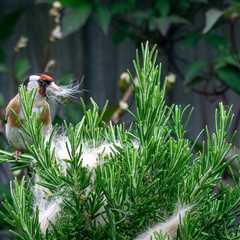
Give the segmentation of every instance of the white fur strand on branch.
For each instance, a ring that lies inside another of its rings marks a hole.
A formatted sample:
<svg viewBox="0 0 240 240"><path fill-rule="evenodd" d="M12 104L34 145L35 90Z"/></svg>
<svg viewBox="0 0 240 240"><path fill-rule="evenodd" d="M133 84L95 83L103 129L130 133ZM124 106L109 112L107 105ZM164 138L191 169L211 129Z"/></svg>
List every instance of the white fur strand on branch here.
<svg viewBox="0 0 240 240"><path fill-rule="evenodd" d="M40 179L38 175L35 176L35 185L33 189L34 197L34 203L35 209L39 209L39 221L41 232L45 234L51 222L53 225L56 220L57 216L61 209L60 207L63 200L61 197L57 197L51 198L49 196L49 192L47 188L41 186L37 183ZM90 148L87 144L83 144L82 154L83 166L87 167L90 169L95 168L99 164L101 164L101 161L98 161L100 155L109 155L115 152L116 150L114 146L119 145L119 143L114 143L116 144L104 142L95 148L91 147ZM67 164L64 160L69 160L70 158L67 149L66 144L70 144L68 140L65 136L60 136L55 139L54 143L55 155L57 160L62 168L64 174L66 174Z"/></svg>
<svg viewBox="0 0 240 240"><path fill-rule="evenodd" d="M37 174L35 177L35 185L33 189L34 197L34 208L39 210L39 222L41 231L44 235L48 228L50 223L54 224L56 220L57 216L61 209L61 204L63 201L63 197L49 197L50 193L48 189L39 185L40 178ZM86 143L82 143L82 165L87 168L92 169L96 168L98 165L103 164L104 160L99 157L102 156L108 156L117 152L116 146L121 148L121 144L119 142L111 143L105 141L95 147ZM56 136L53 141L52 150L54 150L56 159L61 167L64 175L66 172L68 165L66 160L70 159L69 153L67 147L67 145L70 150L70 144L68 138L64 135ZM138 149L139 145L137 141L133 141L133 148ZM102 219L98 219L100 225L103 221ZM80 152L80 146L78 150Z"/></svg>
<svg viewBox="0 0 240 240"><path fill-rule="evenodd" d="M62 198L60 197L49 198L49 194L50 194L48 189L39 185L39 184L36 182L40 180L39 176L35 175L35 185L33 189L34 201L34 210L38 209L39 213L39 219L40 229L43 234L45 234L48 227L50 223L54 223L60 210L60 206L62 202Z"/></svg>
<svg viewBox="0 0 240 240"><path fill-rule="evenodd" d="M100 155L107 156L116 152L117 151L115 147L116 146L122 146L117 142L115 143L103 142L101 144L95 147L93 147L86 143L83 143L82 154L82 165L91 169L96 167L98 164L102 164L102 161L98 160ZM70 144L67 138L63 136L56 139L55 144L55 155L57 159L60 163L62 166L62 161L67 160L71 159L70 158L66 145L68 144L68 145L70 149ZM66 168L66 166L63 167Z"/></svg>
<svg viewBox="0 0 240 240"><path fill-rule="evenodd" d="M48 203L48 207L42 211L40 212L39 210L39 220L41 232L45 234L48 227L50 223L54 224L55 221L60 210L60 204L62 203L62 199L60 198L61 199L56 199L52 200Z"/></svg>
<svg viewBox="0 0 240 240"><path fill-rule="evenodd" d="M154 233L160 233L171 239L176 236L177 232L177 230L183 219L187 211L188 211L192 208L189 206L185 206L183 207L179 207L176 213L168 219L165 222L156 224L150 228L145 232L139 235L135 240L151 240L153 236L154 238Z"/></svg>

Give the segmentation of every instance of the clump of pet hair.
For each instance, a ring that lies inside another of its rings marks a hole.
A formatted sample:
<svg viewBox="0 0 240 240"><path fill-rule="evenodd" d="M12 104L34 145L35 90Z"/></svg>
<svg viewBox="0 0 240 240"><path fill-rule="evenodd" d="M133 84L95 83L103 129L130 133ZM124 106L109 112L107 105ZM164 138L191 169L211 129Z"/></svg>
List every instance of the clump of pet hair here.
<svg viewBox="0 0 240 240"><path fill-rule="evenodd" d="M35 177L35 184L33 188L34 206L35 212L38 208L39 215L39 219L40 229L43 234L45 234L50 224L54 224L57 218L57 216L61 209L60 206L63 200L62 197L51 196L51 194L48 189L37 183L40 179L40 178L37 174Z"/></svg>
<svg viewBox="0 0 240 240"><path fill-rule="evenodd" d="M150 228L145 232L139 235L135 240L149 240L153 239L155 233L160 233L170 239L172 239L176 236L179 225L181 224L186 214L191 208L191 206L179 206L177 209L176 213L167 219L165 222L156 224Z"/></svg>

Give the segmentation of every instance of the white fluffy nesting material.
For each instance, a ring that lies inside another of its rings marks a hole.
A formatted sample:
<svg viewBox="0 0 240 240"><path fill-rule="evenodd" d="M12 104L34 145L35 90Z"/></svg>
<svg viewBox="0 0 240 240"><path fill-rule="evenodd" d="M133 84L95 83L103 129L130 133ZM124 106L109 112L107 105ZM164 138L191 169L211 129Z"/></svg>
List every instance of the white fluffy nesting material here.
<svg viewBox="0 0 240 240"><path fill-rule="evenodd" d="M50 198L48 189L37 184L39 178L36 174L35 181L35 185L33 189L34 197L34 208L39 210L39 220L41 232L45 234L48 228L50 223L54 224L56 220L57 216L61 209L60 207L63 200L61 197ZM90 169L94 169L98 165L103 163L103 160L99 159L99 155L108 156L117 152L116 146L121 147L120 142L111 143L107 142L103 142L103 143L99 145L95 148L87 144L83 144L82 153L82 162L83 166L87 167ZM63 136L56 136L53 141L53 145L52 148L54 149L56 158L58 161L63 171L63 174L66 174L67 166L67 162L63 160L69 160L70 158L66 145L70 146L69 141L66 136L62 135ZM133 142L134 148L138 148L139 146L138 142ZM98 221L99 224L102 224L103 220L99 218Z"/></svg>
<svg viewBox="0 0 240 240"><path fill-rule="evenodd" d="M36 183L33 189L34 199L34 209L38 209L39 213L39 219L40 229L43 234L45 234L48 227L50 223L54 223L58 214L60 210L60 206L62 202L62 197L49 199L49 190L46 188L41 186ZM36 181L40 180L38 176L35 177Z"/></svg>
<svg viewBox="0 0 240 240"><path fill-rule="evenodd" d="M48 227L51 222L53 225L56 220L58 214L60 210L60 206L62 202L62 201L61 197L60 199L55 199L48 202L48 206L42 211L41 210L41 214L39 210L39 218L40 228L42 233L45 234Z"/></svg>
<svg viewBox="0 0 240 240"><path fill-rule="evenodd" d="M69 160L69 156L66 145L68 141L68 139L63 135L59 135L54 138L52 144L53 142L54 153L55 151L55 156L58 161L64 172L66 174L67 164L64 160Z"/></svg>
<svg viewBox="0 0 240 240"><path fill-rule="evenodd" d="M121 145L118 143L114 143L116 144L104 142L102 144L95 148L89 147L86 145L83 146L83 155L82 153L83 163L82 161L83 166L89 167L90 168L94 168L98 165L104 163L99 159L99 155L108 156L115 153L117 151L115 147L115 145L116 145L120 146Z"/></svg>
<svg viewBox="0 0 240 240"><path fill-rule="evenodd" d="M171 239L175 237L177 233L177 230L183 219L187 211L188 211L192 208L189 206L184 206L186 207L182 207L178 208L177 213L172 216L164 222L162 223L156 224L145 232L139 235L135 240L150 240L154 237L154 233L161 233L164 235L165 235Z"/></svg>
<svg viewBox="0 0 240 240"><path fill-rule="evenodd" d="M108 156L113 153L117 151L115 147L116 146L121 146L119 142L113 143L103 142L103 143L96 147L89 146L87 143L83 144L82 153L82 165L91 169L96 167L97 165L102 163L99 158L99 155ZM67 149L66 145L67 143L69 147L70 146L69 141L66 136L61 136L56 139L55 144L55 155L64 169L67 167L63 160L69 160L70 158Z"/></svg>
<svg viewBox="0 0 240 240"><path fill-rule="evenodd" d="M63 200L61 197L56 198L49 198L49 192L47 188L41 186L36 183L33 190L34 196L34 208L39 210L39 220L41 232L45 234L51 222L53 225L56 220L57 216L61 209L60 206ZM96 167L97 165L101 163L98 159L100 154L109 155L116 151L114 144L108 143L103 143L96 148L90 147L86 144L83 145L82 154L83 162L83 166L87 167L91 169ZM63 136L59 136L61 137L56 138L54 142L55 154L56 158L59 162L59 163L63 170L64 175L66 172L67 164L64 160L70 159L67 149L66 144L68 143L68 139ZM35 181L39 181L39 177L36 175Z"/></svg>

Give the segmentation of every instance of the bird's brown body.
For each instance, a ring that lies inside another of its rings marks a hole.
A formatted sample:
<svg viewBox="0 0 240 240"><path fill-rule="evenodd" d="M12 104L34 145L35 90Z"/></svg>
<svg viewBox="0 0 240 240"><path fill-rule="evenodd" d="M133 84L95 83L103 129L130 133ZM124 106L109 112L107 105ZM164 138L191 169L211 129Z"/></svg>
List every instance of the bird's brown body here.
<svg viewBox="0 0 240 240"><path fill-rule="evenodd" d="M20 112L20 101L18 93L9 103L6 108L6 115L7 123L10 127L14 127L17 128L21 127L21 125L17 116L19 116Z"/></svg>
<svg viewBox="0 0 240 240"><path fill-rule="evenodd" d="M6 108L6 118L7 122L6 127L6 136L8 141L17 152L25 149L27 144L31 142L22 130L22 123L24 120L24 115L22 109L21 99L18 93L13 99L12 98ZM48 81L47 84L48 86L53 79L46 75L40 75L39 80L35 80L38 76L33 75L33 80L31 80L29 86L28 84L28 90L32 90L29 87L38 87L38 90L34 100L32 111L36 113L43 127L43 135L46 136L50 134L52 127L50 108L48 103L46 97L45 91L47 86L43 84L39 84L38 81Z"/></svg>
<svg viewBox="0 0 240 240"><path fill-rule="evenodd" d="M25 149L25 146L26 142L29 142L24 135L23 130L22 132L21 122L24 120L22 111L21 106L20 96L16 95L9 103L6 109L6 116L7 120L6 129L6 135L9 142L16 150L21 151ZM50 131L52 127L51 122L51 117L50 112L49 105L46 100L43 98L36 101L34 103L33 108L32 110L37 113L40 121L43 125L43 134L45 135L49 134Z"/></svg>
<svg viewBox="0 0 240 240"><path fill-rule="evenodd" d="M21 127L21 116L20 116L22 112L21 108L20 97L18 93L9 103L7 106L6 111L6 115L7 121L11 127ZM50 113L49 106L48 102L44 99L42 99L37 102L38 103L35 102L33 106L33 111L38 111L39 115L39 118L43 124L44 125L49 125L51 122L51 118Z"/></svg>

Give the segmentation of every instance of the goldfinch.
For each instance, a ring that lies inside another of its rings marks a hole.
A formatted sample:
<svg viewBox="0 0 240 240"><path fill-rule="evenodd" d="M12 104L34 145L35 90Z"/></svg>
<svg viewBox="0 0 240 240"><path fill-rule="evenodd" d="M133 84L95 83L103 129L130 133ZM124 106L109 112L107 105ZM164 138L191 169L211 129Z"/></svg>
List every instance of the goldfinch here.
<svg viewBox="0 0 240 240"><path fill-rule="evenodd" d="M55 82L53 78L47 74L41 74L37 75L32 75L27 78L24 83L26 87L27 91L32 91L30 90L36 89L36 93L33 105L33 111L39 114L39 118L43 125L43 134L47 136L51 132L52 126L51 116L50 112L50 108L46 98L49 91L57 96L60 95L61 89ZM5 131L6 129L6 136L9 143L16 151L16 157L18 157L25 148L25 143L29 141L23 138L23 134L21 128L21 123L19 123L23 120L23 111L22 111L20 95L18 93L14 98L10 100L10 101L6 108L6 119L7 121Z"/></svg>

